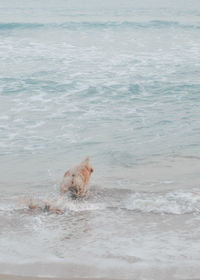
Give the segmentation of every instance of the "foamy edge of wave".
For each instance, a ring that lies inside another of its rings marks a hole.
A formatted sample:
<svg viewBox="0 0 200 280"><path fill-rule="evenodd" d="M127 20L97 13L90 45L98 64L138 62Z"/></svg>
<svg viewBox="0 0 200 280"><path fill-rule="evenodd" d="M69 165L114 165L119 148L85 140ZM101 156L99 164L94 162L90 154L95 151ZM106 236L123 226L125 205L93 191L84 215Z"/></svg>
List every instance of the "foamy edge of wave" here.
<svg viewBox="0 0 200 280"><path fill-rule="evenodd" d="M0 205L0 212L10 212L29 208L33 210L35 208L28 207L33 200L33 205L36 205L35 209L44 212L48 212L48 208L46 208L47 205L51 205L53 210L57 209L60 213L65 214L72 212L94 211L103 210L110 208L116 208L118 209L144 213L167 214L173 214L177 215L186 214L200 214L200 189L194 189L196 190L186 191L181 190L177 191L173 191L165 193L141 192L137 192L130 194L130 196L123 199L123 197L119 202L118 200L111 203L103 201L88 201L87 199L81 200L73 200L67 196L56 198L54 194L50 197L40 197L34 198L26 197L21 199L21 203L17 205L12 202L8 204L4 203ZM49 208L49 212L56 213L55 211L51 211L51 208Z"/></svg>
<svg viewBox="0 0 200 280"><path fill-rule="evenodd" d="M128 210L137 211L145 213L166 214L176 214L178 215L183 214L200 213L200 194L199 190L192 192L183 192L179 191L160 194L156 193L136 193L132 195L125 203L123 207Z"/></svg>

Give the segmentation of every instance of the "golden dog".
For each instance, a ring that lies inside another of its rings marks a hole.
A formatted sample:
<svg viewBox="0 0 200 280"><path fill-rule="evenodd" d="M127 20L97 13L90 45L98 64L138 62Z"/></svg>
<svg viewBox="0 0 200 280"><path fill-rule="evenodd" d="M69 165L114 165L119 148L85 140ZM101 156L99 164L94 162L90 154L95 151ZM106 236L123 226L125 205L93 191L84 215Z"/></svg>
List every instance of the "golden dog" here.
<svg viewBox="0 0 200 280"><path fill-rule="evenodd" d="M35 201L35 203L31 197L28 202L28 206L30 210L36 210L46 212L50 212L56 214L63 214L64 212L64 210L57 207L56 208L56 204L54 205L55 204L46 200L42 200L39 202ZM43 205L40 204L42 203Z"/></svg>
<svg viewBox="0 0 200 280"><path fill-rule="evenodd" d="M75 197L82 197L85 195L88 185L91 174L93 172L93 168L89 165L89 157L88 157L78 165L70 169L65 173L62 181L60 187L60 194L62 195L69 190L71 190L73 193Z"/></svg>
<svg viewBox="0 0 200 280"><path fill-rule="evenodd" d="M60 193L61 197L66 191L71 190L73 194L76 198L84 196L86 192L91 174L93 172L93 168L89 165L89 158L88 156L85 160L78 165L70 169L65 173L62 181L60 187ZM32 197L28 198L28 206L30 210L33 210L49 212L57 214L63 214L64 210L57 206L57 201L58 203L60 199L56 200L55 199L50 201L42 199L33 201Z"/></svg>

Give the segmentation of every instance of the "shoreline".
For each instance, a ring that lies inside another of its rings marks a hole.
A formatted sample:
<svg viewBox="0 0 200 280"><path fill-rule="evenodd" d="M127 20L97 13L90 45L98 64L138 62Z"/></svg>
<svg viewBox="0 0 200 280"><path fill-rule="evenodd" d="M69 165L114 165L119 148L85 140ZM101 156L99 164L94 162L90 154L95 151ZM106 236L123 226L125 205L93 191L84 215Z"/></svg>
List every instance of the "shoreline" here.
<svg viewBox="0 0 200 280"><path fill-rule="evenodd" d="M14 275L4 274L0 274L0 280L95 280L115 280L117 279L105 278L80 278L66 277L62 278L54 277L41 277L25 276Z"/></svg>
<svg viewBox="0 0 200 280"><path fill-rule="evenodd" d="M165 265L155 265L150 266L144 264L143 266L139 265L134 266L130 265L120 273L120 272L116 267L111 269L104 269L100 272L96 266L93 271L88 271L85 274L84 270L79 271L80 267L76 267L75 271L80 273L72 273L67 265L63 272L61 266L59 269L60 275L49 272L49 276L47 276L45 276L44 271L37 271L37 273L32 273L33 276L30 276L32 271L29 266L27 271L24 271L22 266L21 269L17 271L13 271L11 267L5 271L0 273L0 280L131 280L135 279L142 280L140 279L157 280L200 280L200 268L198 264L191 263L187 265L183 261L182 265L181 263ZM47 271L45 268L46 275L47 275Z"/></svg>

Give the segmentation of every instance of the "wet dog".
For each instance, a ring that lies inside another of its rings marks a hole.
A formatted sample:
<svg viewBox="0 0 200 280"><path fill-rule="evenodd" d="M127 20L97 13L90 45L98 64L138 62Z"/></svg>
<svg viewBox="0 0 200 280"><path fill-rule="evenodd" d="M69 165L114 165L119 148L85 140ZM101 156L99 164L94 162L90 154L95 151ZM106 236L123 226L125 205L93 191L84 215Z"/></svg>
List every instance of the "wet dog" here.
<svg viewBox="0 0 200 280"><path fill-rule="evenodd" d="M51 202L46 200L37 201L33 201L33 200L31 197L28 202L28 206L30 210L36 210L40 212L50 212L56 214L63 214L64 212L64 210L56 206L56 202L53 203L51 200Z"/></svg>
<svg viewBox="0 0 200 280"><path fill-rule="evenodd" d="M60 187L60 194L62 195L66 192L70 190L72 192L73 196L77 198L80 197L84 197L86 192L91 174L93 172L93 168L89 165L89 157L88 157L78 165L70 169L65 173L62 181Z"/></svg>
<svg viewBox="0 0 200 280"><path fill-rule="evenodd" d="M62 181L60 185L60 196L56 199L51 200L43 199L39 199L35 200L31 197L25 199L28 201L28 206L30 210L46 212L50 212L56 214L63 214L65 210L61 206L59 202L62 200L64 193L68 191L71 191L73 197L76 198L84 197L85 196L89 181L92 171L93 173L93 169L89 164L89 157L88 157L78 165L70 169L65 173Z"/></svg>

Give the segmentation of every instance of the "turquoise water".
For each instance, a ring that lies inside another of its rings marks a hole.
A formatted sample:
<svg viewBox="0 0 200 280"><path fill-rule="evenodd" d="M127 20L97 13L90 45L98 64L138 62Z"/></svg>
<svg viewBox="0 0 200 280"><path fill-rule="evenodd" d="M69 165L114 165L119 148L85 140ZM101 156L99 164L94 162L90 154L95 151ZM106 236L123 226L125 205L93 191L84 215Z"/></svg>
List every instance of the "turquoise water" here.
<svg viewBox="0 0 200 280"><path fill-rule="evenodd" d="M0 194L0 272L36 275L66 276L65 268L59 270L59 265L74 263L80 266L69 275L76 277L114 277L124 279L141 278L141 270L145 279L177 279L174 267L181 279L199 278L199 232L200 194L199 189L200 127L200 1L191 0L187 3L183 1L146 0L142 1L87 1L0 0ZM84 159L88 154L91 158L91 164L94 168L88 195L84 201L65 200L56 202L66 213L60 216L43 213L29 213L26 205L18 201L28 194L41 199L57 198L59 184L66 169ZM54 263L56 267L49 265L49 274L39 263ZM32 269L16 267L11 265L37 265ZM90 262L93 268L82 268Z"/></svg>
<svg viewBox="0 0 200 280"><path fill-rule="evenodd" d="M88 154L98 162L107 165L132 165L138 160L151 158L157 156L180 154L189 155L199 155L199 123L200 86L199 82L200 68L199 34L200 24L199 17L200 9L198 1L192 1L193 5L183 7L182 2L174 4L159 1L146 4L137 2L116 3L112 1L103 4L99 1L75 2L70 1L46 2L21 1L17 6L12 1L0 2L1 17L0 28L0 107L0 154L3 160L10 157L32 157L40 155L45 159L65 155L69 158L79 159Z"/></svg>

